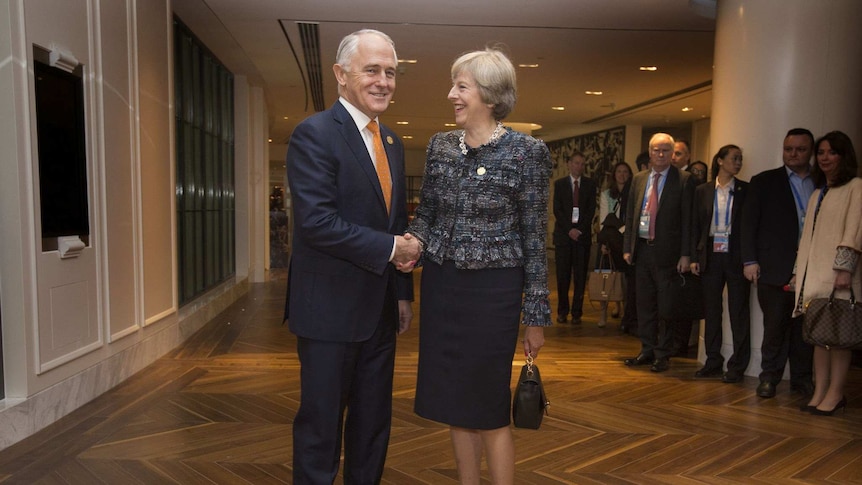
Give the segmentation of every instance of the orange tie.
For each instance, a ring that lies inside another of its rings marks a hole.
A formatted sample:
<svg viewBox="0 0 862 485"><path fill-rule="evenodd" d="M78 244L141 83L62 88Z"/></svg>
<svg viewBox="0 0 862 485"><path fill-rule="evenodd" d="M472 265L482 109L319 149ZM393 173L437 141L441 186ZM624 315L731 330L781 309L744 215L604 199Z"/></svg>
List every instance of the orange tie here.
<svg viewBox="0 0 862 485"><path fill-rule="evenodd" d="M382 190L387 210L387 214L390 210L391 204L391 196L392 186L391 175L385 150L383 144L378 125L376 120L371 120L367 126L373 135L373 148L375 160L375 168Z"/></svg>

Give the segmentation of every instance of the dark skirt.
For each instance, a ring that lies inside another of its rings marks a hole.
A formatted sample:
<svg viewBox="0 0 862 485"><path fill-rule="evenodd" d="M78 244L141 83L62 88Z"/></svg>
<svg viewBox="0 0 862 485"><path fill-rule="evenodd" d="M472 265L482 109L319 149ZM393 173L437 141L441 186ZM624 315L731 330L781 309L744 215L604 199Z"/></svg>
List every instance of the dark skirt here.
<svg viewBox="0 0 862 485"><path fill-rule="evenodd" d="M510 387L513 359L518 338L524 276L522 268L459 270L450 262L439 265L427 261L422 271L420 307L420 346L415 411L419 416L456 427L475 429L496 429L510 424L511 391Z"/></svg>

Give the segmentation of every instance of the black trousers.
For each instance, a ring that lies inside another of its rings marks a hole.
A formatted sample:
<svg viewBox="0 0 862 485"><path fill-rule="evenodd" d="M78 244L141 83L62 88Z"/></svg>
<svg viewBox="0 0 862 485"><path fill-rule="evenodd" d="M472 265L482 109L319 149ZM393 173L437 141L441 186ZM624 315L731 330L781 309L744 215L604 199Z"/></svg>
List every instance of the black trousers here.
<svg viewBox="0 0 862 485"><path fill-rule="evenodd" d="M707 358L705 366L709 368L722 368L724 362L721 350L723 338L722 332L723 290L727 287L728 310L732 334L733 354L728 361L727 370L743 374L747 367L750 359L750 282L744 277L742 264L734 264L729 253L711 253L709 257L709 263L702 274L705 314L704 340Z"/></svg>
<svg viewBox="0 0 862 485"><path fill-rule="evenodd" d="M297 349L300 362L301 389L300 406L293 423L293 484L298 485L331 485L338 474L343 441L344 449L344 483L354 485L371 485L379 483L383 472L391 428L392 394L394 362L398 314L393 292L387 292L387 298L378 327L370 339L362 342L330 342L297 337Z"/></svg>
<svg viewBox="0 0 862 485"><path fill-rule="evenodd" d="M636 271L637 292L636 296L637 306L638 334L642 345L640 353L648 357L659 358L665 358L669 356L673 339L673 328L665 321L658 318L658 289L666 285L667 278L671 275L676 275L676 268L663 268L658 265L655 247L640 238L637 243L635 267Z"/></svg>
<svg viewBox="0 0 862 485"><path fill-rule="evenodd" d="M589 258L591 246L572 241L570 243L555 245L555 261L558 297L557 316L566 316L571 309L572 318L581 318L583 311L583 303L589 263ZM570 306L568 296L570 286L574 279L573 295Z"/></svg>
<svg viewBox="0 0 862 485"><path fill-rule="evenodd" d="M812 375L813 347L805 342L802 337L802 317L791 318L795 303L794 292L786 292L779 286L758 283L757 288L758 301L763 312L763 341L761 347L762 357L760 378L761 382L770 382L777 384L782 379L786 362L790 360L790 372L791 384L811 383Z"/></svg>

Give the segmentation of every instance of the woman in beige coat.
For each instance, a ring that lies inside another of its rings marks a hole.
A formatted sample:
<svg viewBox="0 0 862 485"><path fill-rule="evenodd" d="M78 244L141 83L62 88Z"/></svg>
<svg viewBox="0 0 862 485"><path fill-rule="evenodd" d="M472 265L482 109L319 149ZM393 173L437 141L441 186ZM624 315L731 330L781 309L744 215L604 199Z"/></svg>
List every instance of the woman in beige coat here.
<svg viewBox="0 0 862 485"><path fill-rule="evenodd" d="M793 315L800 314L811 299L828 297L835 290L836 298L849 299L851 286L856 298L862 297L862 264L858 264L862 245L862 181L859 177L856 155L851 140L842 132L832 131L815 142L816 163L811 174L817 187L809 202L796 263L796 295L797 307ZM830 415L846 405L844 390L851 362L851 350L815 346L814 354L815 389L809 402L800 409L815 415Z"/></svg>

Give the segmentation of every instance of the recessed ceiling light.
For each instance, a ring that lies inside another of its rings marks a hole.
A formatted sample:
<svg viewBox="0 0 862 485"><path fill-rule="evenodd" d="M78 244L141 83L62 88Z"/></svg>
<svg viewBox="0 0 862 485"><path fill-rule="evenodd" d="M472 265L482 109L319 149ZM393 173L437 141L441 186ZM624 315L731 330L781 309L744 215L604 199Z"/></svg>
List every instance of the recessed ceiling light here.
<svg viewBox="0 0 862 485"><path fill-rule="evenodd" d="M409 135L403 135L402 138L405 139L413 139L413 136Z"/></svg>
<svg viewBox="0 0 862 485"><path fill-rule="evenodd" d="M603 92L601 91L585 91L585 94L588 95L594 95L599 96L603 94Z"/></svg>
<svg viewBox="0 0 862 485"><path fill-rule="evenodd" d="M272 143L273 140L270 138L268 140L269 143Z"/></svg>
<svg viewBox="0 0 862 485"><path fill-rule="evenodd" d="M407 121L397 121L396 124L399 125L407 125L410 123Z"/></svg>
<svg viewBox="0 0 862 485"><path fill-rule="evenodd" d="M392 100L391 99L390 104L395 104L395 102L396 101Z"/></svg>
<svg viewBox="0 0 862 485"><path fill-rule="evenodd" d="M283 118L284 120L288 120L290 118L288 116L284 116Z"/></svg>
<svg viewBox="0 0 862 485"><path fill-rule="evenodd" d="M410 64L414 64L418 63L418 60L416 59L399 59L398 62L401 63Z"/></svg>
<svg viewBox="0 0 862 485"><path fill-rule="evenodd" d="M562 111L566 110L564 106L554 106L550 108L553 110Z"/></svg>
<svg viewBox="0 0 862 485"><path fill-rule="evenodd" d="M518 67L523 68L538 68L540 64L536 63L534 64L518 64Z"/></svg>
<svg viewBox="0 0 862 485"><path fill-rule="evenodd" d="M686 112L692 111L694 109L690 107L683 107L681 110L681 111Z"/></svg>
<svg viewBox="0 0 862 485"><path fill-rule="evenodd" d="M454 123L445 123L444 126L447 127L455 127L458 126Z"/></svg>
<svg viewBox="0 0 862 485"><path fill-rule="evenodd" d="M638 70L645 71L656 71L658 68L655 66L642 66L638 68L640 69Z"/></svg>

